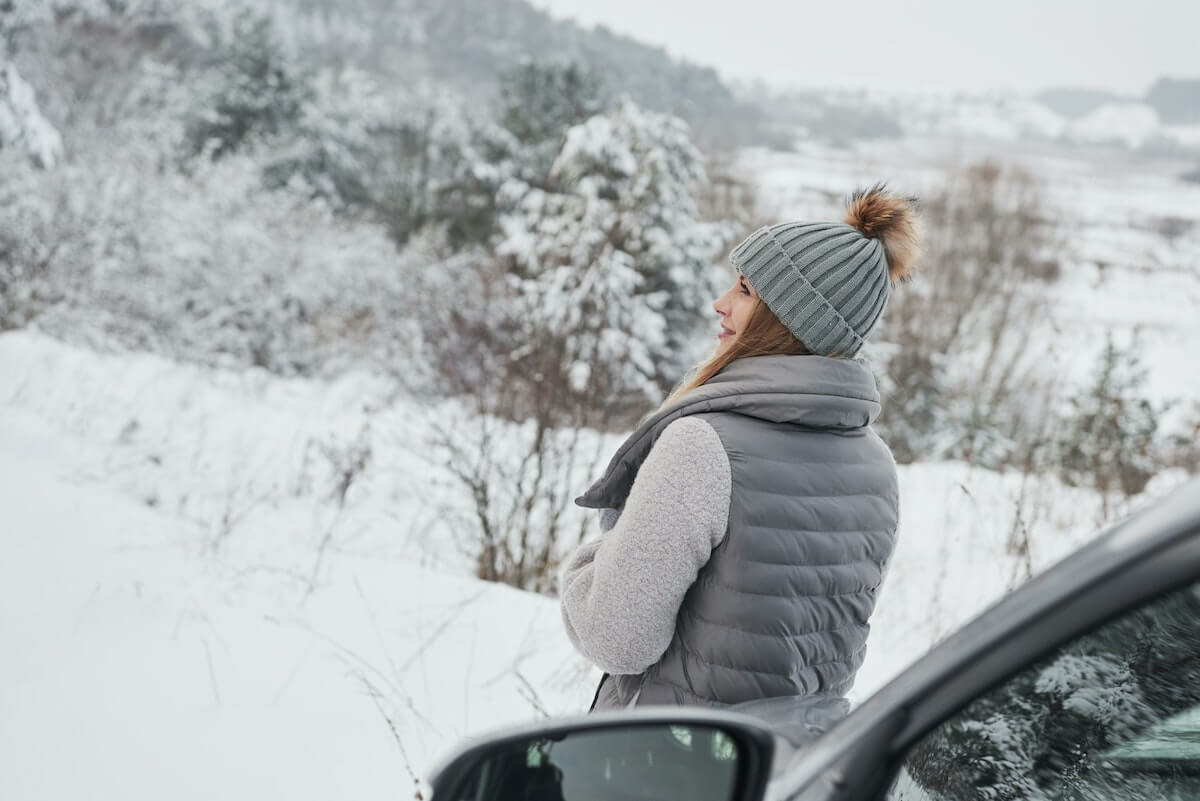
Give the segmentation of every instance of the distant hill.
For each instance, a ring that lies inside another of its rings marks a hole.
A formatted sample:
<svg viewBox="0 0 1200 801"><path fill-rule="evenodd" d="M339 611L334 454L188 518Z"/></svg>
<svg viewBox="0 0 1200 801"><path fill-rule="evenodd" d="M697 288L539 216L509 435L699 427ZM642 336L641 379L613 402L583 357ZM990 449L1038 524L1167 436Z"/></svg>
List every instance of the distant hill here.
<svg viewBox="0 0 1200 801"><path fill-rule="evenodd" d="M1200 79L1183 79L1161 78L1154 84L1145 97L1146 102L1156 109L1162 122L1169 124L1183 124L1200 123Z"/></svg>
<svg viewBox="0 0 1200 801"><path fill-rule="evenodd" d="M760 113L752 104L738 99L712 68L672 58L661 48L650 46L602 27L586 29L573 22L557 20L523 0L342 0L334 5L326 0L276 0L276 5L301 11L300 31L330 58L351 61L385 79L410 84L428 78L451 86L475 102L488 103L495 97L496 77L524 59L577 61L593 69L613 93L626 93L646 108L677 114L690 123L698 140L709 146L732 147L759 140Z"/></svg>
<svg viewBox="0 0 1200 801"><path fill-rule="evenodd" d="M1067 119L1080 119L1104 105L1122 101L1126 99L1112 92L1100 90L1068 88L1050 88L1037 93L1034 99Z"/></svg>

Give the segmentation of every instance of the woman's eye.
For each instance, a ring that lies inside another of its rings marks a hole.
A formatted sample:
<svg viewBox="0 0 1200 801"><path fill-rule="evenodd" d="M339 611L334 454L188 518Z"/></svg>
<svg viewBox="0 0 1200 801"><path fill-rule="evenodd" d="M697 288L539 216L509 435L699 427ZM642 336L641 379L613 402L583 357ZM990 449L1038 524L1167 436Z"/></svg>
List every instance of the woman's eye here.
<svg viewBox="0 0 1200 801"><path fill-rule="evenodd" d="M742 294L746 295L750 295L750 291L748 287L745 283L740 283L739 286Z"/></svg>

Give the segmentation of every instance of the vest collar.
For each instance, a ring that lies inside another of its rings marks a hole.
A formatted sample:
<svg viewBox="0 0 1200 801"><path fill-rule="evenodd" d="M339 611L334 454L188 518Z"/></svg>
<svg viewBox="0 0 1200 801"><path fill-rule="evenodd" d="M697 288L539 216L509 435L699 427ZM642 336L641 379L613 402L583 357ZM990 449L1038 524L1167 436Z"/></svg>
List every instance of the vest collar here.
<svg viewBox="0 0 1200 801"><path fill-rule="evenodd" d="M578 505L590 508L621 508L639 468L663 429L676 419L687 415L714 412L727 412L745 415L776 423L783 423L821 430L851 430L865 427L876 419L880 411L880 399L872 373L864 361L807 355L803 356L762 356L739 359L704 384L645 419L617 450L603 476L575 501Z"/></svg>

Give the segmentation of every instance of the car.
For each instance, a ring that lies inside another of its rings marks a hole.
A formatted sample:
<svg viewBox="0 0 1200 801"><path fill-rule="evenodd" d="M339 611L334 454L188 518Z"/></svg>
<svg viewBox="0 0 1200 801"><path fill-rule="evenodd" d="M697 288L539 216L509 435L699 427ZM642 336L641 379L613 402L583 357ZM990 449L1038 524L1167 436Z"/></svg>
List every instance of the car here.
<svg viewBox="0 0 1200 801"><path fill-rule="evenodd" d="M763 701L726 709L656 707L552 720L507 730L469 742L447 758L431 777L432 801L688 799L692 801L829 801L910 801L1044 799L1200 799L1200 480L1193 480L1102 533L1088 545L1015 590L944 641L851 711L842 699L821 696Z"/></svg>

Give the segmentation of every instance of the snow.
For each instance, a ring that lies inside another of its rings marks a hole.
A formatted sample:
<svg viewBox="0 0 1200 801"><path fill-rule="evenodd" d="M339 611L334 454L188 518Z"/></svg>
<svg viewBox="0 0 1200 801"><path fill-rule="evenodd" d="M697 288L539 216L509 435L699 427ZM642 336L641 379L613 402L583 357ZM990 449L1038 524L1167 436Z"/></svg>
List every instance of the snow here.
<svg viewBox="0 0 1200 801"><path fill-rule="evenodd" d="M17 147L24 149L35 163L46 168L53 167L62 156L63 144L61 135L42 114L38 106L34 91L11 63L6 64L0 59L0 148Z"/></svg>
<svg viewBox="0 0 1200 801"><path fill-rule="evenodd" d="M0 530L0 636L7 654L0 667L0 743L10 769L0 774L2 798L331 797L382 798L405 794L439 757L465 737L503 724L586 709L598 674L567 643L554 600L469 578L469 566L437 512L444 503L429 464L407 446L403 419L421 417L415 406L374 407L381 390L368 375L321 382L183 365L145 354L99 355L27 331L0 335L0 499L7 522ZM1030 570L1041 569L1090 537L1097 503L1088 493L946 463L902 468L903 530L874 623L873 640L854 695L860 699L1021 578L1024 562L1010 554L1014 512L1020 504L1031 532ZM308 443L316 439L334 450L357 443L369 417L374 458L339 510L329 496L329 473Z"/></svg>
<svg viewBox="0 0 1200 801"><path fill-rule="evenodd" d="M1031 100L1019 96L1002 96L993 97L970 97L958 98L947 107L926 110L927 117L923 120L914 120L910 128L916 133L936 133L986 137L1008 140L1032 138L1053 138L1063 135L1066 123L1058 114Z"/></svg>
<svg viewBox="0 0 1200 801"><path fill-rule="evenodd" d="M1149 105L1141 103L1110 103L1101 106L1082 118L1071 123L1066 130L1069 138L1084 142L1117 143L1132 148L1141 147L1158 135L1162 128L1157 112Z"/></svg>
<svg viewBox="0 0 1200 801"><path fill-rule="evenodd" d="M169 337L196 282L211 282L195 295L214 304L214 318L240 309L254 311L249 330L286 331L286 313L260 301L292 295L320 310L328 275L360 275L355 298L372 297L398 281L390 244L377 229L332 220L325 208L257 191L259 164L238 155L186 176L138 167L137 154L94 151L89 162L74 153L47 184L24 177L22 196L48 216L54 186L81 204L93 182L102 189L105 238L137 230L140 247L78 257L115 285L137 286L144 323L123 305L110 312L120 325L173 341L176 360L138 352L97 353L87 342L115 349L136 341L49 311L39 322L70 345L33 330L0 334L0 675L0 798L392 798L412 795L437 759L467 736L501 725L586 709L599 673L568 644L554 600L479 581L461 522L475 511L429 441L433 426L469 437L491 425L483 460L492 475L511 476L518 442L534 432L400 392L393 377L346 368L288 378L246 366L250 359L209 360L221 320ZM1110 105L1071 125L1031 100L991 97L915 102L903 112L916 136L833 148L802 141L793 153L746 151L740 166L760 183L764 208L785 218L835 216L847 190L887 178L900 192L930 193L954 167L991 157L1024 165L1042 181L1067 243L1062 280L1048 287L1057 326L1055 343L1030 342L1069 387L1085 381L1107 333L1139 342L1153 399L1200 399L1194 352L1200 333L1200 224L1200 188L1175 179L1193 162L1145 161L1127 151L1169 136L1200 143L1199 128L1160 126L1140 106ZM503 166L462 157L467 121L447 102L426 124L431 159L505 183L502 252L541 276L529 324L565 326L598 291L626 297L645 280L634 268L635 255L668 264L679 292L648 292L598 332L596 345L649 375L655 362L645 348L669 343L671 300L702 308L707 265L724 231L699 221L689 190L702 165L681 123L628 105L570 130L553 166L561 197L505 175ZM1093 537L1103 506L1092 492L1060 486L1053 478L1001 474L946 461L901 467L902 524L853 699L861 700L994 599ZM29 86L9 67L0 101L0 145L19 140L48 166L58 158L62 138L42 120ZM354 72L319 78L328 117L310 121L321 131L340 131L341 110L386 110L388 98ZM626 249L609 249L584 279L554 268L597 246L616 221L630 229ZM334 338L278 344L280 362L345 346ZM257 281L264 255L292 267L285 287ZM602 379L580 358L565 373L577 391ZM586 487L589 464L551 470L565 486ZM617 438L588 433L586 450L606 458ZM1101 709L1112 700L1086 691L1071 695L1076 708ZM1077 664L1044 677L1049 688L1081 674ZM1150 485L1149 497L1168 491L1180 477L1165 474ZM1100 143L1086 153L1061 145L1063 136ZM393 356L408 359L410 343L402 336ZM351 44L362 30L333 32Z"/></svg>
<svg viewBox="0 0 1200 801"><path fill-rule="evenodd" d="M1191 162L1139 158L1123 150L1088 151L1049 143L1036 147L948 137L930 137L891 142L859 143L849 148L831 148L808 142L790 154L764 150L745 150L738 165L757 180L765 208L776 209L780 219L836 219L847 191L885 179L894 190L919 196L934 194L944 183L948 170L987 160L1024 167L1034 175L1059 226L1064 255L1060 279L1046 288L1052 303L1057 340L1039 345L1063 383L1077 386L1085 381L1110 331L1121 345L1137 339L1147 374L1146 393L1156 400L1177 402L1164 421L1168 428L1200 398L1200 372L1185 367L1195 362L1195 344L1200 337L1200 221L1200 186L1177 180ZM1182 232L1172 237L1165 232L1176 221Z"/></svg>
<svg viewBox="0 0 1200 801"><path fill-rule="evenodd" d="M108 478L78 472L106 443L63 434L39 415L9 403L0 410L0 498L7 522L0 530L1 637L7 654L0 667L0 741L7 767L0 775L0 797L9 798L383 798L405 794L413 784L405 764L424 777L434 759L464 735L498 723L581 708L589 699L592 670L567 645L553 601L380 555L331 554L320 586L310 594L294 563L313 557L302 538L270 553L205 556L202 533L167 510L150 507L106 483ZM393 738L385 715L395 723L403 754Z"/></svg>

